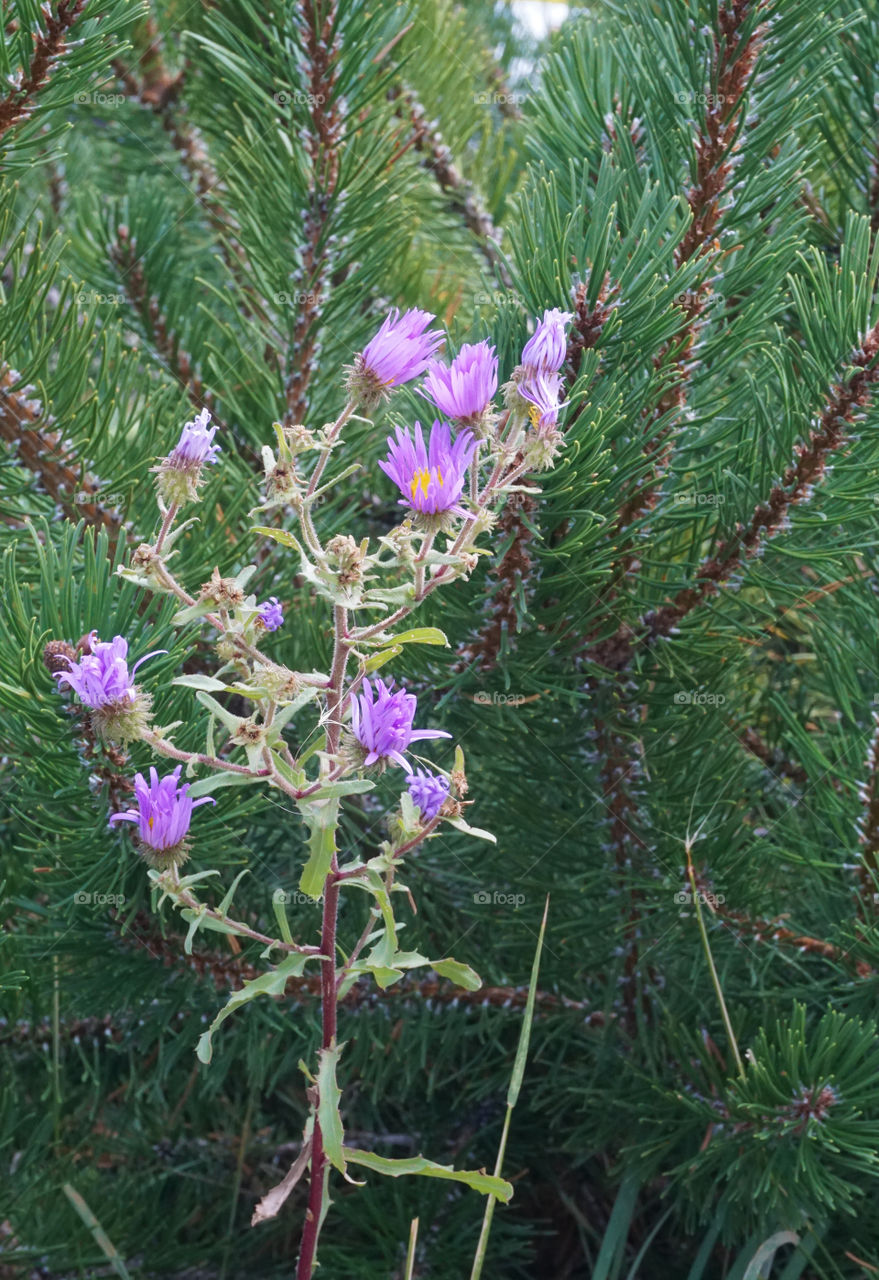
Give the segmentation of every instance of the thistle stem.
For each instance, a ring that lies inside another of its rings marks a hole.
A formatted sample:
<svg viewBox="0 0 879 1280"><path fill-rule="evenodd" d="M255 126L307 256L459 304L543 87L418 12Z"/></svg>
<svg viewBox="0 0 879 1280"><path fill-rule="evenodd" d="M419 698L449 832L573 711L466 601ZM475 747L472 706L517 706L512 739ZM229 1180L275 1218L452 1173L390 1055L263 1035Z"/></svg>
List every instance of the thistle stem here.
<svg viewBox="0 0 879 1280"><path fill-rule="evenodd" d="M327 1051L335 1045L337 1028L336 936L339 894L338 857L334 851L330 872L324 887L321 941L321 1000L322 1048ZM316 1107L314 1111L309 1195L295 1280L311 1280L315 1264L319 1231L324 1212L328 1166ZM334 609L334 650L327 699L327 757L331 758L338 752L341 736L341 715L345 670L350 650L350 641L347 633L348 609L337 605Z"/></svg>

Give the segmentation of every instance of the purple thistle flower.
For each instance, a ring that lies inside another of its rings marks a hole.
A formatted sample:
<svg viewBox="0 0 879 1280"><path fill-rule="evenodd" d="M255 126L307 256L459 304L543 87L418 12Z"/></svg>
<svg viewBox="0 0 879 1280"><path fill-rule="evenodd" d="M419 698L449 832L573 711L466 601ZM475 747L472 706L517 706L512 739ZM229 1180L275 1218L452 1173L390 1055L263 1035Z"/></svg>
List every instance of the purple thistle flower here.
<svg viewBox="0 0 879 1280"><path fill-rule="evenodd" d="M376 679L373 686L367 678L363 680L363 692L351 698L351 728L354 736L366 753L362 762L364 766L392 761L411 773L411 766L403 754L414 741L452 737L445 731L413 730L413 723L417 707L417 698L403 689L392 690L393 681L386 684L382 679Z"/></svg>
<svg viewBox="0 0 879 1280"><path fill-rule="evenodd" d="M425 446L421 425L416 421L414 438L407 429L397 426L396 439L388 436L389 458L378 463L380 467L398 487L402 494L401 504L424 515L465 514L458 502L464 487L467 468L473 457L476 441L469 431L460 432L452 445L449 425L435 420L431 429L429 443Z"/></svg>
<svg viewBox="0 0 879 1280"><path fill-rule="evenodd" d="M129 672L127 657L128 641L118 634L111 642L92 642L90 653L85 655L77 662L66 658L71 670L55 673L55 677L60 683L67 683L74 691L84 705L93 710L97 710L109 705L126 702L133 703L138 695L132 678L138 667L149 658L168 650L157 650L143 656Z"/></svg>
<svg viewBox="0 0 879 1280"><path fill-rule="evenodd" d="M354 366L348 381L348 396L372 408L389 394L392 389L420 376L446 337L440 330L426 330L434 317L432 313L411 308L401 315L398 308L393 308L376 334L355 359Z"/></svg>
<svg viewBox="0 0 879 1280"><path fill-rule="evenodd" d="M157 865L168 865L181 859L182 847L189 830L193 809L205 803L216 803L210 796L194 800L189 796L189 783L179 784L182 766L177 766L173 772L160 780L154 767L150 767L150 781L149 786L141 773L135 774L135 792L137 808L114 814L109 820L111 824L126 821L137 823L139 840L144 849L162 856L155 860Z"/></svg>
<svg viewBox="0 0 879 1280"><path fill-rule="evenodd" d="M560 404L559 398L561 387L560 376L556 373L528 375L518 384L519 394L530 403L529 416L534 427L556 427Z"/></svg>
<svg viewBox="0 0 879 1280"><path fill-rule="evenodd" d="M497 389L498 360L494 347L485 340L477 344L464 344L449 367L436 360L431 360L421 393L431 400L442 414L453 419L468 421L480 417L488 407Z"/></svg>
<svg viewBox="0 0 879 1280"><path fill-rule="evenodd" d="M213 439L218 429L218 425L210 426L211 414L204 408L194 420L185 424L178 443L168 456L162 459L154 470L158 475L158 488L160 496L168 505L180 505L185 502L197 500L203 464L217 464L220 446L213 444Z"/></svg>
<svg viewBox="0 0 879 1280"><path fill-rule="evenodd" d="M217 424L210 428L211 414L207 409L203 409L193 421L186 423L182 430L179 442L169 457L169 464L182 468L191 468L200 466L206 463L217 464L220 446L213 444L213 439L218 429Z"/></svg>
<svg viewBox="0 0 879 1280"><path fill-rule="evenodd" d="M565 360L567 349L566 326L573 318L573 314L556 309L545 310L542 320L538 322L535 332L523 348L521 364L528 374L542 374L559 372Z"/></svg>
<svg viewBox="0 0 879 1280"><path fill-rule="evenodd" d="M270 597L267 601L258 606L258 615L267 630L274 631L280 628L284 622L284 616L283 609L276 597Z"/></svg>
<svg viewBox="0 0 879 1280"><path fill-rule="evenodd" d="M423 823L429 822L436 818L448 795L451 783L444 777L419 769L409 777L408 790L413 801L420 811Z"/></svg>

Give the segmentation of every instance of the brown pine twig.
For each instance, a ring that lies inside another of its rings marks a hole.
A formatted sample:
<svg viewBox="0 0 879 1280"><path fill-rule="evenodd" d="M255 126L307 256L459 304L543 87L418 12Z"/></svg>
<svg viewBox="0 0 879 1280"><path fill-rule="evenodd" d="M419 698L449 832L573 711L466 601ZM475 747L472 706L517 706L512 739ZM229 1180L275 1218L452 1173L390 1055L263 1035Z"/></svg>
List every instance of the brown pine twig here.
<svg viewBox="0 0 879 1280"><path fill-rule="evenodd" d="M695 179L685 198L693 217L673 256L677 269L698 255L722 254L716 237L722 220L723 200L735 168L737 137L745 104L745 95L763 44L765 24L757 24L746 38L742 29L752 16L765 7L765 0L736 0L719 10L710 83L717 85L716 93L709 94L703 121L694 145L697 159ZM678 298L684 320L678 335L659 352L653 362L657 370L671 365L672 379L644 420L644 453L653 463L651 478L628 496L619 511L617 526L621 531L654 509L671 459L676 424L687 403L687 386L694 369L692 354L711 291L711 284L704 284ZM614 577L621 577L631 571L636 557L628 551L619 562Z"/></svg>
<svg viewBox="0 0 879 1280"><path fill-rule="evenodd" d="M475 189L453 162L452 154L434 125L427 121L425 111L416 94L409 88L397 87L389 92L390 100L398 102L400 115L405 118L411 130L405 143L396 154L395 159L411 148L423 156L422 164L425 170L433 175L443 193L449 197L452 209L463 217L464 222L475 238L478 248L495 276L506 289L512 289L512 280L499 251L501 235Z"/></svg>
<svg viewBox="0 0 879 1280"><path fill-rule="evenodd" d="M87 0L59 0L56 9L43 5L44 26L36 33L33 51L27 72L23 74L20 84L9 91L0 101L0 137L15 124L30 114L32 101L47 83L55 66L67 48L66 36L86 6Z"/></svg>
<svg viewBox="0 0 879 1280"><path fill-rule="evenodd" d="M64 514L75 520L82 519L91 527L107 529L114 547L123 528L123 517L117 509L104 506L100 499L101 481L92 476L77 456L75 449L59 430L53 429L54 420L31 394L33 389L22 385L18 374L8 367L0 369L0 438L15 450L21 464L33 473L40 489L53 499Z"/></svg>
<svg viewBox="0 0 879 1280"><path fill-rule="evenodd" d="M287 407L284 424L290 426L304 421L307 413L307 395L313 371L319 315L323 304L323 293L329 287L332 265L327 233L339 177L341 120L336 85L340 48L336 31L337 6L335 0L327 5L321 22L322 7L313 0L302 0L302 19L309 100L310 123L305 140L311 171L309 199L304 215L304 243L302 257L300 301L288 354L288 371L285 387Z"/></svg>
<svg viewBox="0 0 879 1280"><path fill-rule="evenodd" d="M846 444L850 427L861 418L871 399L873 387L879 377L879 322L848 361L857 371L846 381L833 386L820 418L809 434L808 441L797 448L795 457L765 503L758 504L747 525L740 525L728 540L720 544L716 555L702 562L696 571L693 585L680 590L669 603L643 617L634 628L624 624L611 637L588 648L584 656L613 671L627 667L636 649L672 634L685 617L722 588L786 523L793 508L810 499L815 486L822 480L830 456Z"/></svg>

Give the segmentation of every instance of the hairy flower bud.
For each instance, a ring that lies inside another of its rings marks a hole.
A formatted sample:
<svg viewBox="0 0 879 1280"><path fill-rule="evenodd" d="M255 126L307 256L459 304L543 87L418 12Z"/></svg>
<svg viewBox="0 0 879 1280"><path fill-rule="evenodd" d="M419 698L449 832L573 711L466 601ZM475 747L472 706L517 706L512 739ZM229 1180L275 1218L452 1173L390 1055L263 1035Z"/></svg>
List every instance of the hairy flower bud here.
<svg viewBox="0 0 879 1280"><path fill-rule="evenodd" d="M329 541L326 548L328 561L340 585L344 587L360 586L364 578L364 554L356 540L351 535L337 535Z"/></svg>
<svg viewBox="0 0 879 1280"><path fill-rule="evenodd" d="M243 590L234 579L224 578L220 575L219 568L215 567L209 581L203 584L200 589L200 598L205 601L212 602L222 607L233 608L243 603L245 597Z"/></svg>
<svg viewBox="0 0 879 1280"><path fill-rule="evenodd" d="M76 650L68 641L50 641L43 648L42 659L49 672L54 675L68 671L76 658Z"/></svg>

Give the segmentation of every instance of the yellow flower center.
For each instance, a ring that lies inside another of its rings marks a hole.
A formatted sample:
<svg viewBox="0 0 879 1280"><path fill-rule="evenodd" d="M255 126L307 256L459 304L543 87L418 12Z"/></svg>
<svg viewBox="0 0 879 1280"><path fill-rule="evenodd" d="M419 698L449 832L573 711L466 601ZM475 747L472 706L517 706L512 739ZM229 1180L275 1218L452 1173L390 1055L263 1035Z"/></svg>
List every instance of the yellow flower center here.
<svg viewBox="0 0 879 1280"><path fill-rule="evenodd" d="M529 407L528 413L532 427L536 429L539 427L539 410L537 405L531 404Z"/></svg>
<svg viewBox="0 0 879 1280"><path fill-rule="evenodd" d="M444 486L442 474L439 468L431 470L425 469L417 469L410 483L410 490L412 501L415 501L419 489L422 493L424 498L427 499L429 485L432 477L435 476L440 487Z"/></svg>

